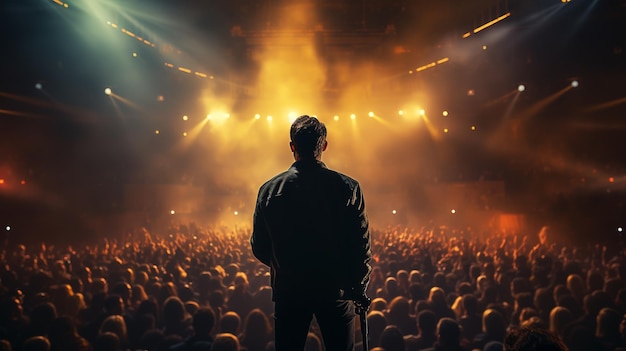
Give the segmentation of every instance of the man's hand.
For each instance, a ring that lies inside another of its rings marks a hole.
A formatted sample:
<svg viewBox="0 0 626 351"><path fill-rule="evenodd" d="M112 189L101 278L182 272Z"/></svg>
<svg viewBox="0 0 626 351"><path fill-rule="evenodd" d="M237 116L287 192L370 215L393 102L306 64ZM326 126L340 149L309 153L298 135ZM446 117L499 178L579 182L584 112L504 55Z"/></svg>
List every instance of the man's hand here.
<svg viewBox="0 0 626 351"><path fill-rule="evenodd" d="M354 301L358 308L362 308L366 310L368 309L371 302L371 300L365 293L365 286L359 286L359 287L342 290L343 291L342 295L342 299L346 300L350 300Z"/></svg>

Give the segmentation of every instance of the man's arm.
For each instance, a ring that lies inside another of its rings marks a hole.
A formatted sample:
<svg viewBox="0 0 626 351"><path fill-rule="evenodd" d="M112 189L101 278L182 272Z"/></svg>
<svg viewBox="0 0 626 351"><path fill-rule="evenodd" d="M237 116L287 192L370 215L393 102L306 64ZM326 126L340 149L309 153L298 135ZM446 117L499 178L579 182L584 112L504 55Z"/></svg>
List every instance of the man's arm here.
<svg viewBox="0 0 626 351"><path fill-rule="evenodd" d="M359 184L357 183L353 190L349 205L349 213L347 233L348 237L346 248L350 254L345 258L349 257L350 261L345 263L350 270L349 279L346 283L353 289L361 289L365 290L369 281L371 269L370 263L372 256L370 245L369 221L366 214L364 198Z"/></svg>
<svg viewBox="0 0 626 351"><path fill-rule="evenodd" d="M260 205L259 206L260 201L258 199L257 202L253 218L253 228L250 241L253 254L260 261L270 267L271 257L271 243L269 234L265 220Z"/></svg>

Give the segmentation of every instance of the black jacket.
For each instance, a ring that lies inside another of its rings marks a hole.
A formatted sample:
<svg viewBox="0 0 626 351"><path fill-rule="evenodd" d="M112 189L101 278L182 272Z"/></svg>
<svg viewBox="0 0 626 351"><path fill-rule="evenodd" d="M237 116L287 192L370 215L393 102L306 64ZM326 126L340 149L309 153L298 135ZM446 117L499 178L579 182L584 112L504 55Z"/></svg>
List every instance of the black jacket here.
<svg viewBox="0 0 626 351"><path fill-rule="evenodd" d="M362 192L358 182L350 177L328 169L322 162L314 160L302 160L296 162L286 171L269 180L260 188L256 204L251 242L254 255L271 269L273 300L296 298L303 295L338 294L340 289L347 290L364 286L369 282L370 263L371 258L369 226Z"/></svg>

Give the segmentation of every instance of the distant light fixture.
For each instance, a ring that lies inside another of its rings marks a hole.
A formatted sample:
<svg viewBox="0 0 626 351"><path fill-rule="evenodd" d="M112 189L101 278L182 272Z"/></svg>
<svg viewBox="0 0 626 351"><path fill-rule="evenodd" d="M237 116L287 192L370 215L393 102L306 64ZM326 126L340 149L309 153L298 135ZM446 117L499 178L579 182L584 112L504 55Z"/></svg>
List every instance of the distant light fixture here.
<svg viewBox="0 0 626 351"><path fill-rule="evenodd" d="M170 214L173 215L176 213L175 210L170 210Z"/></svg>
<svg viewBox="0 0 626 351"><path fill-rule="evenodd" d="M187 137L188 135L188 133L187 132L183 132L183 137Z"/></svg>
<svg viewBox="0 0 626 351"><path fill-rule="evenodd" d="M137 57L139 55L135 52L133 52L132 55L133 57Z"/></svg>
<svg viewBox="0 0 626 351"><path fill-rule="evenodd" d="M577 88L579 86L579 82L576 80L575 80L571 82L571 86L574 88Z"/></svg>
<svg viewBox="0 0 626 351"><path fill-rule="evenodd" d="M334 121L338 121L339 120L339 116L337 115L336 115L333 117Z"/></svg>
<svg viewBox="0 0 626 351"><path fill-rule="evenodd" d="M35 84L35 88L38 90L42 90L43 86L42 84L38 82L38 83Z"/></svg>
<svg viewBox="0 0 626 351"><path fill-rule="evenodd" d="M444 128L443 131L444 133L448 133L449 131L449 129L448 128Z"/></svg>
<svg viewBox="0 0 626 351"><path fill-rule="evenodd" d="M485 45L483 45L482 48L482 50L487 50L487 46Z"/></svg>
<svg viewBox="0 0 626 351"><path fill-rule="evenodd" d="M112 93L112 92L111 88L108 87L104 89L104 93L107 95L111 95Z"/></svg>
<svg viewBox="0 0 626 351"><path fill-rule="evenodd" d="M351 114L350 117L353 121L354 120L356 119L356 115L355 114Z"/></svg>
<svg viewBox="0 0 626 351"><path fill-rule="evenodd" d="M451 212L451 214L456 214L456 210L454 209L452 209Z"/></svg>
<svg viewBox="0 0 626 351"><path fill-rule="evenodd" d="M159 95L158 97L157 95L157 100L158 102L162 102L164 101L164 97L163 95Z"/></svg>
<svg viewBox="0 0 626 351"><path fill-rule="evenodd" d="M419 109L418 112L419 115L421 116L425 116L425 110L423 109Z"/></svg>
<svg viewBox="0 0 626 351"><path fill-rule="evenodd" d="M526 89L525 85L521 84L518 87L518 91L520 92L524 92Z"/></svg>
<svg viewBox="0 0 626 351"><path fill-rule="evenodd" d="M445 117L449 115L447 114L449 114L447 110L444 110L442 113L442 115Z"/></svg>
<svg viewBox="0 0 626 351"><path fill-rule="evenodd" d="M211 120L212 118L211 114L207 114L206 119L207 120Z"/></svg>
<svg viewBox="0 0 626 351"><path fill-rule="evenodd" d="M474 89L469 89L467 93L468 96L474 96L475 94L475 93Z"/></svg>
<svg viewBox="0 0 626 351"><path fill-rule="evenodd" d="M374 117L375 116L374 112L371 112L371 110L368 114L369 117Z"/></svg>
<svg viewBox="0 0 626 351"><path fill-rule="evenodd" d="M269 114L266 118L268 122L269 120L271 122L273 119L274 118L270 115Z"/></svg>
<svg viewBox="0 0 626 351"><path fill-rule="evenodd" d="M234 211L234 215L237 216L239 215L239 212L238 211Z"/></svg>
<svg viewBox="0 0 626 351"><path fill-rule="evenodd" d="M10 226L6 226L5 229L6 231L10 231L11 229L11 227Z"/></svg>
<svg viewBox="0 0 626 351"><path fill-rule="evenodd" d="M158 135L160 134L160 132L157 128L157 130L155 130L155 134Z"/></svg>
<svg viewBox="0 0 626 351"><path fill-rule="evenodd" d="M258 120L259 119L261 118L260 114L255 114L254 118Z"/></svg>
<svg viewBox="0 0 626 351"><path fill-rule="evenodd" d="M399 110L398 113L398 115L403 116L404 115L404 111L403 110Z"/></svg>
<svg viewBox="0 0 626 351"><path fill-rule="evenodd" d="M188 116L187 115L183 115L185 116L182 116L183 121L187 121L188 120Z"/></svg>
<svg viewBox="0 0 626 351"><path fill-rule="evenodd" d="M472 125L471 128L472 131L476 131L476 126L474 125Z"/></svg>
<svg viewBox="0 0 626 351"><path fill-rule="evenodd" d="M397 214L397 212L394 208L394 210L392 210L392 214L395 215Z"/></svg>

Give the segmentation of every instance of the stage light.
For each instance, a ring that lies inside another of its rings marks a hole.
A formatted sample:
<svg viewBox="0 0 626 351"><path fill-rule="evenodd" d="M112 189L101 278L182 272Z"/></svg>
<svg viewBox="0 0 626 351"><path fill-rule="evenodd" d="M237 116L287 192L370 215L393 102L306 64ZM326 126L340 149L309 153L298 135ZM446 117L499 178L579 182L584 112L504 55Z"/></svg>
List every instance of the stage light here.
<svg viewBox="0 0 626 351"><path fill-rule="evenodd" d="M160 131L159 130L155 130L155 134L158 135L160 134Z"/></svg>
<svg viewBox="0 0 626 351"><path fill-rule="evenodd" d="M399 110L398 113L398 115L403 116L404 115L404 111L403 110Z"/></svg>
<svg viewBox="0 0 626 351"><path fill-rule="evenodd" d="M11 227L10 226L6 226L5 229L6 231L10 231L11 229Z"/></svg>
<svg viewBox="0 0 626 351"><path fill-rule="evenodd" d="M37 90L42 90L43 87L41 83L37 83L36 82L35 87Z"/></svg>
<svg viewBox="0 0 626 351"><path fill-rule="evenodd" d="M610 183L614 183L615 180L614 177L609 177L609 181Z"/></svg>
<svg viewBox="0 0 626 351"><path fill-rule="evenodd" d="M239 212L238 211L234 211L234 215L237 216L239 215Z"/></svg>
<svg viewBox="0 0 626 351"><path fill-rule="evenodd" d="M290 112L288 115L288 119L290 123L293 123L296 119L297 118L297 114L294 112Z"/></svg>
<svg viewBox="0 0 626 351"><path fill-rule="evenodd" d="M408 72L409 74L413 74L413 70L409 70Z"/></svg>
<svg viewBox="0 0 626 351"><path fill-rule="evenodd" d="M356 119L356 115L355 114L351 114L350 117L353 121L354 120Z"/></svg>
<svg viewBox="0 0 626 351"><path fill-rule="evenodd" d="M418 112L419 115L421 116L425 116L425 110L423 109L419 109Z"/></svg>
<svg viewBox="0 0 626 351"><path fill-rule="evenodd" d="M20 183L21 185L25 185L26 183L26 181L25 180L21 180Z"/></svg>
<svg viewBox="0 0 626 351"><path fill-rule="evenodd" d="M574 88L577 88L579 86L579 82L576 80L575 80L571 82L571 86Z"/></svg>
<svg viewBox="0 0 626 351"><path fill-rule="evenodd" d="M273 119L274 118L270 115L268 115L266 119L267 119L267 121L271 122Z"/></svg>
<svg viewBox="0 0 626 351"><path fill-rule="evenodd" d="M187 115L183 115L185 116L182 116L183 121L187 121L188 120L188 116Z"/></svg>
<svg viewBox="0 0 626 351"><path fill-rule="evenodd" d="M183 132L183 137L187 137L188 135L188 133L187 132Z"/></svg>
<svg viewBox="0 0 626 351"><path fill-rule="evenodd" d="M369 112L368 115L370 117L374 117L375 116L374 112Z"/></svg>
<svg viewBox="0 0 626 351"><path fill-rule="evenodd" d="M132 55L133 57L137 57L139 55L135 52L133 52Z"/></svg>
<svg viewBox="0 0 626 351"><path fill-rule="evenodd" d="M333 119L335 120L333 121L338 121L339 120L339 116L337 115L335 115Z"/></svg>
<svg viewBox="0 0 626 351"><path fill-rule="evenodd" d="M164 101L164 97L163 95L159 95L158 97L157 95L157 100L158 102L162 102Z"/></svg>
<svg viewBox="0 0 626 351"><path fill-rule="evenodd" d="M112 92L111 88L107 88L109 87L105 88L104 93L107 95L111 95L112 93Z"/></svg>
<svg viewBox="0 0 626 351"><path fill-rule="evenodd" d="M623 231L623 226L622 228L621 226L617 228L617 231L620 233L624 232ZM9 228L8 226L7 228Z"/></svg>
<svg viewBox="0 0 626 351"><path fill-rule="evenodd" d="M255 114L254 118L257 120L261 118L260 114Z"/></svg>
<svg viewBox="0 0 626 351"><path fill-rule="evenodd" d="M5 184L5 179L0 179L0 185Z"/></svg>
<svg viewBox="0 0 626 351"><path fill-rule="evenodd" d="M396 210L392 210L392 214L395 215L397 214L397 211Z"/></svg>
<svg viewBox="0 0 626 351"><path fill-rule="evenodd" d="M518 91L520 92L524 92L526 88L525 85L521 84L518 87Z"/></svg>
<svg viewBox="0 0 626 351"><path fill-rule="evenodd" d="M212 118L211 114L209 114L206 116L206 120L211 120Z"/></svg>
<svg viewBox="0 0 626 351"><path fill-rule="evenodd" d="M473 89L469 89L467 93L468 96L473 96L475 95L475 91Z"/></svg>
<svg viewBox="0 0 626 351"><path fill-rule="evenodd" d="M443 116L445 117L449 116L447 115L449 114L447 110L444 110L442 113Z"/></svg>
<svg viewBox="0 0 626 351"><path fill-rule="evenodd" d="M449 131L449 129L448 128L444 128L443 131L444 133L448 133Z"/></svg>
<svg viewBox="0 0 626 351"><path fill-rule="evenodd" d="M170 214L173 215L176 213L175 210L170 210Z"/></svg>
<svg viewBox="0 0 626 351"><path fill-rule="evenodd" d="M224 115L225 119L228 119L232 116L228 113L225 113Z"/></svg>
<svg viewBox="0 0 626 351"><path fill-rule="evenodd" d="M482 48L482 50L487 50L487 46L485 45L483 45Z"/></svg>
<svg viewBox="0 0 626 351"><path fill-rule="evenodd" d="M476 131L476 126L474 125L472 125L471 128L472 131Z"/></svg>
<svg viewBox="0 0 626 351"><path fill-rule="evenodd" d="M452 209L451 212L451 214L456 214L456 210L454 209Z"/></svg>

